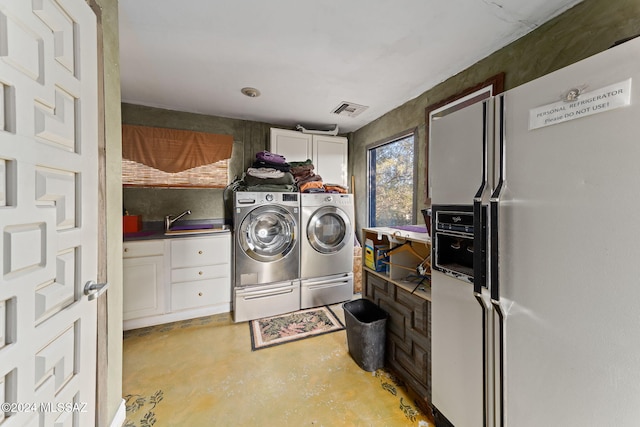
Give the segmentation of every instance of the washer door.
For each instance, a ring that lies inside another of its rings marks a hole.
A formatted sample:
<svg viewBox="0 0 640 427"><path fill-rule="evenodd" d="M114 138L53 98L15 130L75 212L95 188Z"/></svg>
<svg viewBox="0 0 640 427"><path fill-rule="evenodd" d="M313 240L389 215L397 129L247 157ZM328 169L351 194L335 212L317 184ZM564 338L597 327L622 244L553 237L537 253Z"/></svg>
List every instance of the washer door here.
<svg viewBox="0 0 640 427"><path fill-rule="evenodd" d="M243 251L253 259L262 262L271 262L285 257L295 247L296 239L296 221L292 214L281 206L262 206L251 211L242 221L238 235L239 243Z"/></svg>
<svg viewBox="0 0 640 427"><path fill-rule="evenodd" d="M352 237L350 218L341 209L331 206L325 206L314 212L307 225L307 238L311 246L318 252L325 254L332 254L341 250L349 241Z"/></svg>

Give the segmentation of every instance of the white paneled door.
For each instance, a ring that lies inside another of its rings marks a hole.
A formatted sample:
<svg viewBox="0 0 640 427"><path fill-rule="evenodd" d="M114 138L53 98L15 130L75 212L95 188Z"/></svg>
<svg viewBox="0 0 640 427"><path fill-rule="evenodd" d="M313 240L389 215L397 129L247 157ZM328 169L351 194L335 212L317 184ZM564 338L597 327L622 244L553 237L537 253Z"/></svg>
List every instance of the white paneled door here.
<svg viewBox="0 0 640 427"><path fill-rule="evenodd" d="M95 424L96 354L96 301L86 296L85 285L97 276L98 165L97 142L97 54L96 17L84 0L1 0L0 5L0 400L0 426L90 426Z"/></svg>

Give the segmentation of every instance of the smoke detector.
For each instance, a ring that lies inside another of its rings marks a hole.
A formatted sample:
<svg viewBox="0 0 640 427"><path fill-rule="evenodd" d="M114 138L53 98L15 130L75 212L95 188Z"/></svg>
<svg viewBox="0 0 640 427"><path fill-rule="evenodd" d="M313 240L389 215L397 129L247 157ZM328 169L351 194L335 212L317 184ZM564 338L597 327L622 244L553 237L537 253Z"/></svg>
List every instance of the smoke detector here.
<svg viewBox="0 0 640 427"><path fill-rule="evenodd" d="M351 117L355 117L370 107L344 101L331 111L334 114L341 115Z"/></svg>

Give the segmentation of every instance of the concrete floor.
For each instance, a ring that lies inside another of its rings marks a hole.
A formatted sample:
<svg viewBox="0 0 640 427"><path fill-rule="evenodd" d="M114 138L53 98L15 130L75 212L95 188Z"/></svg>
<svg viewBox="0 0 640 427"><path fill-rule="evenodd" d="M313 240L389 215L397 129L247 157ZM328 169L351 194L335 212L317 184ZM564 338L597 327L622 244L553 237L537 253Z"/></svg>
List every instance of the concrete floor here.
<svg viewBox="0 0 640 427"><path fill-rule="evenodd" d="M248 322L234 324L229 315L225 314L125 332L124 344L123 389L127 405L126 427L141 426L303 426L406 426L433 427L426 415L417 408L410 393L386 371L367 372L361 369L348 353L346 330L331 333L252 352ZM344 313L339 305L331 307L344 323Z"/></svg>

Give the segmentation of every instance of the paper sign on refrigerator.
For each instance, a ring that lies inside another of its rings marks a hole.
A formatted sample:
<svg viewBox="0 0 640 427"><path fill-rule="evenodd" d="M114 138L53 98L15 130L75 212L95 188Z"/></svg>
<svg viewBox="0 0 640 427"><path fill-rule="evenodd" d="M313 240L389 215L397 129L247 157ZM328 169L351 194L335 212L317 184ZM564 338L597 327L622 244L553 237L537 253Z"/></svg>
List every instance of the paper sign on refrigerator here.
<svg viewBox="0 0 640 427"><path fill-rule="evenodd" d="M533 130L539 128L611 110L623 106L629 105L631 98L631 79L593 91L581 94L580 88L569 89L561 101L535 108L530 110L529 125L529 130Z"/></svg>

